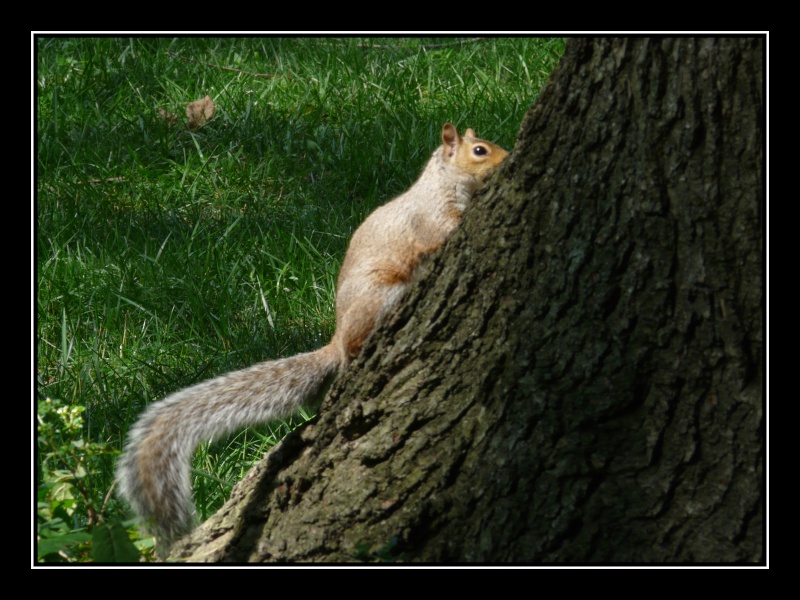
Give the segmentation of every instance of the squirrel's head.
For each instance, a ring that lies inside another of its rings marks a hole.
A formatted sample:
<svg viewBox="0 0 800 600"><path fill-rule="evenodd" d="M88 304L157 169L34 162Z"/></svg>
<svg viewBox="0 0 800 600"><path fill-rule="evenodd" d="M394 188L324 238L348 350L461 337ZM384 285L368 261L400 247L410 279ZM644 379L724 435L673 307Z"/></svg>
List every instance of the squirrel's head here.
<svg viewBox="0 0 800 600"><path fill-rule="evenodd" d="M442 133L443 148L445 161L457 167L482 181L503 161L508 154L503 148L486 140L477 138L473 129L468 128L462 138L453 124L447 123L443 126Z"/></svg>

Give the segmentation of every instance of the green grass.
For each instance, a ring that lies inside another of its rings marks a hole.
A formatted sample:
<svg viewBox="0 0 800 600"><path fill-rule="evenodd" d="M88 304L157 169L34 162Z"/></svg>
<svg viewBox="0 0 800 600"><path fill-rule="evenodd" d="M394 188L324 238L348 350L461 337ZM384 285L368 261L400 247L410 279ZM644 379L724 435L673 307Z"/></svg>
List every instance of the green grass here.
<svg viewBox="0 0 800 600"><path fill-rule="evenodd" d="M134 532L126 507L111 492L115 462L129 428L146 406L175 390L232 369L317 348L332 335L335 278L350 234L371 210L409 187L440 140L441 125L449 121L511 149L522 117L534 101L563 50L562 39L482 39L454 45L456 39L106 38L36 38L36 395L62 411L41 408L37 460L40 535L54 544L43 544L42 561L90 561L93 543L84 536L104 524L122 521ZM194 465L198 511L203 519L219 507L236 481L291 425L255 428L199 450ZM183 117L186 104L207 95L217 104L213 119L195 132L163 120L159 108ZM80 416L68 426L64 412L79 407Z"/></svg>

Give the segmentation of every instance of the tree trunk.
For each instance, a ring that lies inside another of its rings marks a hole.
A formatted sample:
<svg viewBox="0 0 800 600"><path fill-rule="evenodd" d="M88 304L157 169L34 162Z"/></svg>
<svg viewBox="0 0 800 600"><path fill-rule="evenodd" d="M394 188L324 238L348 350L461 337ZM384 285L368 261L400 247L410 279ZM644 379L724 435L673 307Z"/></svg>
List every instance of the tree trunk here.
<svg viewBox="0 0 800 600"><path fill-rule="evenodd" d="M464 217L464 223L441 253L422 266L401 308L383 323L352 367L337 381L313 424L288 436L237 486L227 506L175 548L172 557L195 561L654 562L763 562L763 219L763 39L573 39L544 92L523 121L516 149Z"/></svg>

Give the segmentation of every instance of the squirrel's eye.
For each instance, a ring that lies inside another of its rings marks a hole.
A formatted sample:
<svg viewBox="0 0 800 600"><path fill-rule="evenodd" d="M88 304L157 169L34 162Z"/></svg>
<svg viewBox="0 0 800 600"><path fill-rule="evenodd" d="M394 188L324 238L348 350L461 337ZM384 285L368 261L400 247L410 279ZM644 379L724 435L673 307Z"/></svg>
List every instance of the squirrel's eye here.
<svg viewBox="0 0 800 600"><path fill-rule="evenodd" d="M473 148L473 154L477 156L482 156L487 154L488 153L487 149L483 146L478 145Z"/></svg>

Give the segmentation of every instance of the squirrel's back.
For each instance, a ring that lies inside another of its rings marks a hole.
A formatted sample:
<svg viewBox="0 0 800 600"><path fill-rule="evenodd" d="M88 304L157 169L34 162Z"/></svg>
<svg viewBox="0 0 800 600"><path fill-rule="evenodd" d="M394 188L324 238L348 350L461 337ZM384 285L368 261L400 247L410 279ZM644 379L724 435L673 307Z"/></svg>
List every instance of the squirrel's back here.
<svg viewBox="0 0 800 600"><path fill-rule="evenodd" d="M342 347L342 354L352 357L358 355L362 343L373 329L377 319L397 301L422 258L438 249L461 220L461 216L471 197L508 154L504 149L488 141L476 137L471 127L462 138L452 124L446 123L442 130L442 145L435 150L415 183L404 193L374 211L353 234L340 271L337 288L337 336Z"/></svg>

